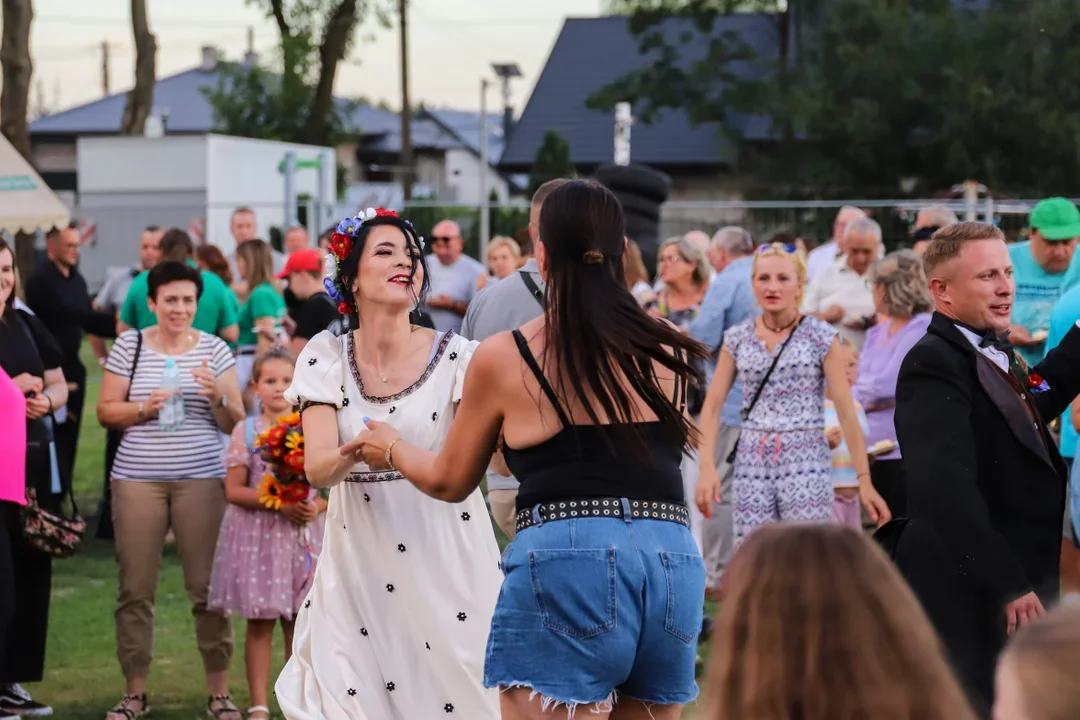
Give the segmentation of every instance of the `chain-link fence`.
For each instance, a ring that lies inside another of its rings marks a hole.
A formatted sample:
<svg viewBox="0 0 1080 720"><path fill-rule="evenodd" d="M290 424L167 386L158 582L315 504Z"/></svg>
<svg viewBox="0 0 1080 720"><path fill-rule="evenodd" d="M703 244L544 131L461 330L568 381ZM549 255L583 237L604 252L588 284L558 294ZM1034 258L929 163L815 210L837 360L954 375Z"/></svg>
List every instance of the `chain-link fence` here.
<svg viewBox="0 0 1080 720"><path fill-rule="evenodd" d="M844 205L854 205L867 211L882 226L884 242L889 250L910 245L910 228L919 209L936 204L952 208L961 219L989 220L999 225L1011 240L1020 237L1034 201L1011 201L1004 203L984 199L977 202L923 200L854 200L846 201L784 201L668 202L661 206L659 237L663 239L699 229L711 234L724 225L739 225L750 231L757 242L763 242L776 233L782 232L806 239L810 244L830 238L837 210ZM147 225L187 229L195 241L218 244L228 255L233 246L227 221L232 208L214 207L186 198L173 202L106 202L80 197L73 206L73 216L84 230L85 242L80 267L92 289L100 286L110 269L136 263L139 232ZM425 237L439 220L452 219L461 226L468 255L480 257L480 211L485 206L490 218L490 237L509 236L524 244L528 242L529 206L527 202L491 203L484 206L418 201L408 203L402 211ZM319 220L353 215L359 210L339 202L332 207L316 208L310 201L299 205L299 223L308 227L313 239L331 223ZM286 211L283 205L262 205L253 208L258 220L259 234L279 249Z"/></svg>

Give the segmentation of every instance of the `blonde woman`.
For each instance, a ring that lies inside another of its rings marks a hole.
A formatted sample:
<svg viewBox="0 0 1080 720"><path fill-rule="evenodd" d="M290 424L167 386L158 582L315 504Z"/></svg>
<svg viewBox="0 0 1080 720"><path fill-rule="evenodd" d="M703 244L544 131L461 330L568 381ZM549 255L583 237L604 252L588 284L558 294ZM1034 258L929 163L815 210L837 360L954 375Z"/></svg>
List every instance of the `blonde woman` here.
<svg viewBox="0 0 1080 720"><path fill-rule="evenodd" d="M651 314L668 320L685 331L696 316L710 282L710 267L705 253L690 241L682 237L670 239L662 244L658 253L659 279L663 285L652 302L645 307Z"/></svg>
<svg viewBox="0 0 1080 720"><path fill-rule="evenodd" d="M733 495L734 534L736 546L753 530L767 522L830 522L833 508L830 449L825 435L824 403L826 387L835 405L837 416L855 467L862 500L873 520L881 524L891 518L887 507L872 485L865 443L846 376L847 362L835 329L820 319L801 315L799 309L806 280L805 260L793 245L771 244L758 247L752 262L752 288L763 313L726 331L717 367L701 413L701 465L696 501L703 514L710 518L714 501L719 503L720 482L714 456L721 409L737 374L744 392L742 408L743 424L734 454Z"/></svg>
<svg viewBox="0 0 1080 720"><path fill-rule="evenodd" d="M503 236L497 236L490 241L487 254L487 265L490 273L494 275L497 280L503 279L517 270L522 264L522 255L520 245L511 238ZM490 274L484 273L477 277L476 285L478 290L487 286L490 278Z"/></svg>
<svg viewBox="0 0 1080 720"><path fill-rule="evenodd" d="M252 365L256 355L269 349L273 346L286 312L284 300L274 281L272 252L269 245L264 240L255 239L241 242L236 251L237 272L250 291L240 310L238 319L239 335L237 354L237 371L241 389L246 389L250 378Z"/></svg>

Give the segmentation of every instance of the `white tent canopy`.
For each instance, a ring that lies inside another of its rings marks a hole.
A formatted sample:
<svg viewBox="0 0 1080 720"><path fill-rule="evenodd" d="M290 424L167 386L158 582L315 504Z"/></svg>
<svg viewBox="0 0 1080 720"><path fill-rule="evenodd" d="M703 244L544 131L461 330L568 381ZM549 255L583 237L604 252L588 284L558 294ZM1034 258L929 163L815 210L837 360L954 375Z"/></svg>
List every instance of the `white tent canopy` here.
<svg viewBox="0 0 1080 720"><path fill-rule="evenodd" d="M0 230L10 233L25 232L29 233L39 229L46 230L56 227L65 227L70 221L70 212L28 163L9 142L6 137L0 136Z"/></svg>

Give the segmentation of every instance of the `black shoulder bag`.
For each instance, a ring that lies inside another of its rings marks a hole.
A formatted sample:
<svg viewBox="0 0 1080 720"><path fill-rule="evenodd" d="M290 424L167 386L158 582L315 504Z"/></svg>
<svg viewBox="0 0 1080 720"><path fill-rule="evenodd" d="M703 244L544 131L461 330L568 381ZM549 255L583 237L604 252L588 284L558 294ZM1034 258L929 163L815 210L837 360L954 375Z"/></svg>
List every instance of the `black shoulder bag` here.
<svg viewBox="0 0 1080 720"><path fill-rule="evenodd" d="M740 412L743 422L748 419L772 373L776 367L785 347L790 341L798 330L805 316L801 316L789 335L780 346L771 364L756 391L748 407ZM738 445L738 440L737 440L726 460L729 463L734 464Z"/></svg>
<svg viewBox="0 0 1080 720"><path fill-rule="evenodd" d="M542 308L546 309L544 294L539 288L532 278L530 273L521 269L519 273L526 287Z"/></svg>

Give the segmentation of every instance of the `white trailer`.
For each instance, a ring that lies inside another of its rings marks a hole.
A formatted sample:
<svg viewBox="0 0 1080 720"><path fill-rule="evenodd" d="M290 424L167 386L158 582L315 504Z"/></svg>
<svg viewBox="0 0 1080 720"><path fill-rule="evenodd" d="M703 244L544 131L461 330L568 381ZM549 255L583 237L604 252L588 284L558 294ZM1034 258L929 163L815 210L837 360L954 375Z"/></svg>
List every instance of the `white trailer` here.
<svg viewBox="0 0 1080 720"><path fill-rule="evenodd" d="M229 230L231 211L240 206L251 207L257 218L258 236L268 240L272 226L284 229L296 223L297 204L308 207L308 228L315 235L332 222L336 191L336 165L334 151L330 148L209 134L185 136L143 137L79 137L77 145L78 192L73 214L92 235L85 240L80 268L92 289L100 285L109 268L136 263L139 232L148 225L178 227L192 233L194 241L215 244L228 256L236 247Z"/></svg>

